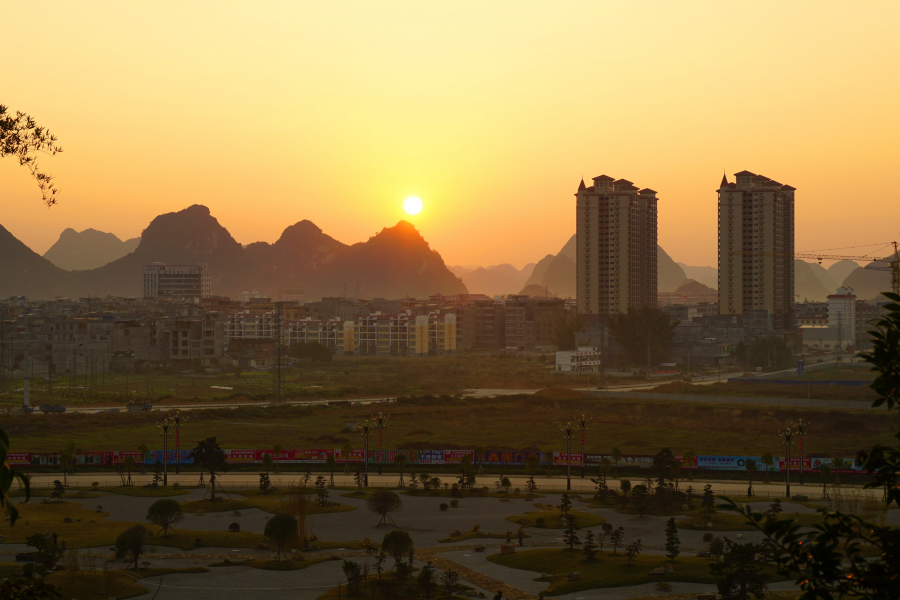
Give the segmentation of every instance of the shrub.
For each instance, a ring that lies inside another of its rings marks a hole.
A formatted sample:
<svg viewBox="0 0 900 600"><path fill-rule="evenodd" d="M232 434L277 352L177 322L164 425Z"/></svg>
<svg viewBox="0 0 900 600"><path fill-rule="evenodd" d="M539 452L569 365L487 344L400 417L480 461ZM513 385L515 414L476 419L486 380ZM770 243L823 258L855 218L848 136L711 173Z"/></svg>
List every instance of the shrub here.
<svg viewBox="0 0 900 600"><path fill-rule="evenodd" d="M441 503L438 508L442 511L444 511L448 510L449 506L445 503Z"/></svg>
<svg viewBox="0 0 900 600"><path fill-rule="evenodd" d="M480 529L480 525L477 525L477 524L473 526L472 531L477 533Z"/></svg>
<svg viewBox="0 0 900 600"><path fill-rule="evenodd" d="M180 484L176 482L176 483L173 484L173 489L176 490L180 490L181 488Z"/></svg>
<svg viewBox="0 0 900 600"><path fill-rule="evenodd" d="M541 517L538 517L535 522L537 527L543 527L545 524L545 518Z"/></svg>
<svg viewBox="0 0 900 600"><path fill-rule="evenodd" d="M240 524L236 522L232 522L227 529L231 532L240 532Z"/></svg>
<svg viewBox="0 0 900 600"><path fill-rule="evenodd" d="M709 532L705 532L707 533L704 533L702 538L703 542L704 542L708 543L713 541L714 537L713 533Z"/></svg>
<svg viewBox="0 0 900 600"><path fill-rule="evenodd" d="M96 482L92 482L91 485L92 489L96 490L100 487L100 483L95 481Z"/></svg>
<svg viewBox="0 0 900 600"><path fill-rule="evenodd" d="M459 504L459 502L457 499L453 499L450 503L450 506L454 508L458 508Z"/></svg>

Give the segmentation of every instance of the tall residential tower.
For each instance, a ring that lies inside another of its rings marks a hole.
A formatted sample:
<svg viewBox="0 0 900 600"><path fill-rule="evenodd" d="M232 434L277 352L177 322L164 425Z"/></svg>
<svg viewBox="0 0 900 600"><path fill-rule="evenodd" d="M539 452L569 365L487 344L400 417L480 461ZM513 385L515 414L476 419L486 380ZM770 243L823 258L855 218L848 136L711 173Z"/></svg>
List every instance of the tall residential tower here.
<svg viewBox="0 0 900 600"><path fill-rule="evenodd" d="M615 314L627 311L629 307L656 306L657 292L657 201L656 192L648 188L640 190L629 181L602 175L593 179L594 185L588 188L582 180L576 195L577 233L576 238L577 270L577 313L584 315Z"/></svg>
<svg viewBox="0 0 900 600"><path fill-rule="evenodd" d="M736 182L730 184L724 174L718 193L718 252L720 313L733 315L742 314L752 310L769 310L775 330L786 331L793 329L794 275L794 204L795 188L747 171L735 173Z"/></svg>

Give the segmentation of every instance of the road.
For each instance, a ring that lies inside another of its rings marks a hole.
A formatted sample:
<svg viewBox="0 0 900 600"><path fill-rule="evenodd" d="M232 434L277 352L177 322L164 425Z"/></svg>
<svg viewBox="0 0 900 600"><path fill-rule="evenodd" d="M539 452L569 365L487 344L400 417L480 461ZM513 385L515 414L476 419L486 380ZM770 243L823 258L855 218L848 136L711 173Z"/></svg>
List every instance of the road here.
<svg viewBox="0 0 900 600"><path fill-rule="evenodd" d="M679 483L682 490L692 485L696 493L702 492L703 486L708 483L716 494L747 496L747 482L737 480L706 479L691 481L683 476ZM100 473L78 473L68 476L69 485L75 487L90 487L93 482L97 482L103 487L113 487L121 485L118 474L104 472ZM245 472L217 474L217 484L224 487L257 488L259 479L256 474ZM534 478L538 486L537 493L566 491L566 479L564 474L549 476L538 476ZM764 499L768 497L784 497L785 486L783 482L766 484L762 482L764 473L759 473L753 487L756 495ZM396 488L399 482L399 473L377 474L377 470L370 467L369 480L370 487ZM305 474L301 471L270 473L271 483L278 488L300 483ZM591 473L583 479L579 476L580 469L572 467L571 491L580 493L593 492L596 486L590 479ZM808 494L810 499L819 498L822 492L821 483L801 485L796 483L799 473L792 472L791 494L801 493ZM199 473L195 471L174 475L174 468L169 466L168 485L176 483L186 486L194 486L198 484ZM36 473L31 475L32 485L39 490L51 487L54 480L60 479L60 473ZM334 475L336 486L352 488L356 486L353 475L341 472ZM512 489L526 490L527 475L519 474L505 474L510 480ZM499 474L484 474L477 477L478 484L487 486L494 490ZM133 474L132 478L138 486L152 483L152 474ZM451 473L437 473L444 483L455 482L456 475ZM611 489L619 490L619 481L611 477L607 482ZM328 473L316 471L307 485L312 486L316 477L320 475L328 477ZM635 477L628 477L634 486L642 481ZM562 472L565 468L555 467L555 471ZM405 481L409 481L409 473L405 473ZM208 473L204 481L208 484Z"/></svg>

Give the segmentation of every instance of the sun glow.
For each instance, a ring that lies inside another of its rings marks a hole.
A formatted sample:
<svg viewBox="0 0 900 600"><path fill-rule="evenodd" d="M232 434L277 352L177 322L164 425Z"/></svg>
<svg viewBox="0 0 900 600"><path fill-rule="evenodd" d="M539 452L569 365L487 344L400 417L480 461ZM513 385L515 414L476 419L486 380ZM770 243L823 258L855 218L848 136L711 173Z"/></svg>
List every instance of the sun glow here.
<svg viewBox="0 0 900 600"><path fill-rule="evenodd" d="M403 205L406 212L411 215L415 215L419 213L422 209L423 205L421 199L412 195L405 200Z"/></svg>

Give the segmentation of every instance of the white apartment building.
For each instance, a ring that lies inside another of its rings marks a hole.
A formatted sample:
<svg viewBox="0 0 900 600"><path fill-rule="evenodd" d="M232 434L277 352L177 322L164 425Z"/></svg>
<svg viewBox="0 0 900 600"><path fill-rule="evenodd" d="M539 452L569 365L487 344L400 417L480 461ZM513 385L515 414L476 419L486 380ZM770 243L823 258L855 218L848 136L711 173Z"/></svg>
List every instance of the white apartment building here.
<svg viewBox="0 0 900 600"><path fill-rule="evenodd" d="M577 373L596 373L600 371L601 365L601 353L597 348L589 347L581 347L576 350L557 351L555 357L556 358L555 367L556 372Z"/></svg>
<svg viewBox="0 0 900 600"><path fill-rule="evenodd" d="M582 179L576 195L576 264L577 314L616 314L627 311L629 307L656 306L657 298L657 201L656 192L648 188L640 190L629 181L603 175L593 178L593 186L587 187Z"/></svg>
<svg viewBox="0 0 900 600"><path fill-rule="evenodd" d="M773 327L781 332L793 329L794 277L794 206L795 188L747 171L735 173L736 182L730 183L724 174L718 192L718 252L720 313L727 315L743 314L752 310L768 310L773 319Z"/></svg>
<svg viewBox="0 0 900 600"><path fill-rule="evenodd" d="M195 265L170 265L158 262L146 265L143 270L143 298L188 297L198 298L210 296L211 278L206 263L202 261Z"/></svg>
<svg viewBox="0 0 900 600"><path fill-rule="evenodd" d="M836 293L827 297L828 307L828 327L837 332L837 338L847 345L855 346L856 324L856 297L852 288L840 287Z"/></svg>

